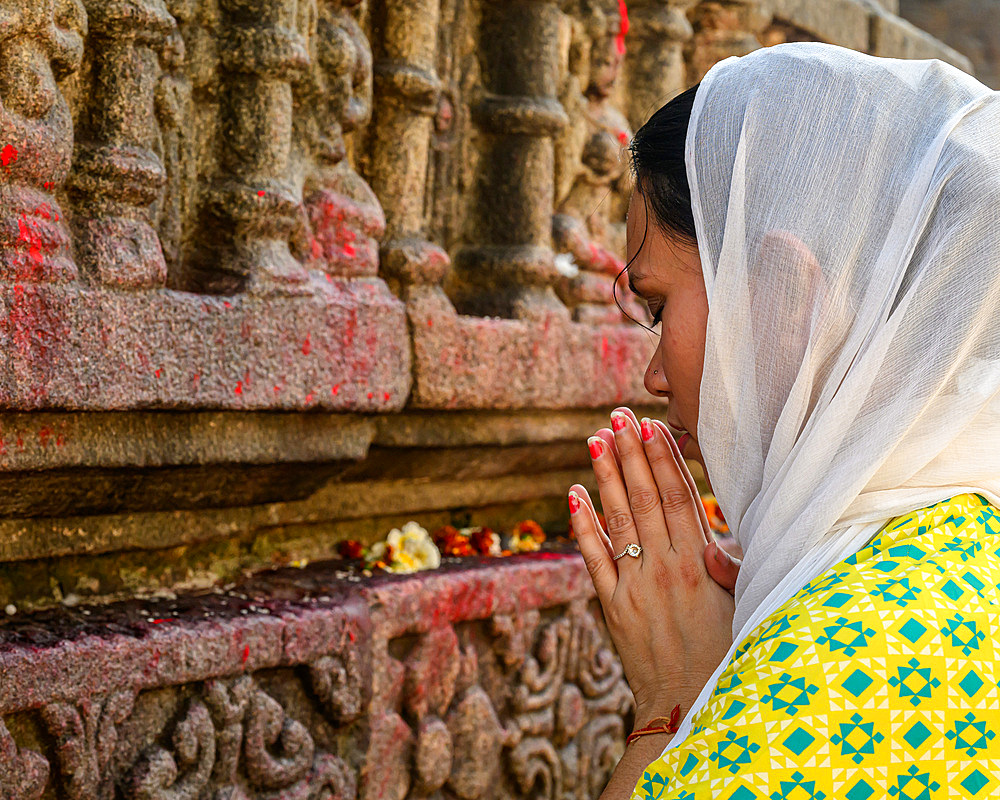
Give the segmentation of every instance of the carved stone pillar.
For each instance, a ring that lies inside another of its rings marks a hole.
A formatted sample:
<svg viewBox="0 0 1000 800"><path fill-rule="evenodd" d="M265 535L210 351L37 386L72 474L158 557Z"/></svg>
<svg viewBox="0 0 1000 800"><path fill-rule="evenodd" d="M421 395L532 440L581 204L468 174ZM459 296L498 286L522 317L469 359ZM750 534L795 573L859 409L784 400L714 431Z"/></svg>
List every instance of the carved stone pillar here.
<svg viewBox="0 0 1000 800"><path fill-rule="evenodd" d="M65 221L53 194L69 174L73 145L73 124L67 104L55 80L75 71L80 63L86 26L85 12L78 0L41 0L29 3L4 3L17 8L3 12L5 22L0 33L0 207L3 217L0 226L0 279L17 285L11 313L13 324L16 310L31 300L23 294L23 284L69 281L77 277Z"/></svg>
<svg viewBox="0 0 1000 800"><path fill-rule="evenodd" d="M661 106L689 86L683 48L693 35L693 29L687 17L687 12L697 0L633 0L629 4L630 28L628 42L628 56L626 63L628 89L626 114L633 127L637 129Z"/></svg>
<svg viewBox="0 0 1000 800"><path fill-rule="evenodd" d="M372 110L372 53L366 37L351 12L361 0L323 0L319 3L315 47L316 54L309 89L302 93L302 103L308 105L303 115L309 119L308 137L312 146L315 166L306 177L303 189L305 220L301 233L296 239L296 255L309 265L330 275L352 277L377 274L379 264L378 241L385 231L385 219L379 199L347 159L344 135L370 122Z"/></svg>
<svg viewBox="0 0 1000 800"><path fill-rule="evenodd" d="M440 0L387 0L385 7L385 27L375 73L381 101L374 131L373 156L373 185L387 212L387 235L382 250L384 273L402 287L435 287L431 290L446 307L446 300L437 288L449 265L449 258L441 248L427 239L424 220L432 130L439 105L448 102L441 97L441 84L436 71L437 44Z"/></svg>
<svg viewBox="0 0 1000 800"><path fill-rule="evenodd" d="M744 55L760 47L760 42L757 35L770 22L771 16L759 0L701 0L694 7L690 15L693 25L694 35L687 48L688 73L688 85L696 84L716 62L732 55Z"/></svg>
<svg viewBox="0 0 1000 800"><path fill-rule="evenodd" d="M553 138L567 123L567 116L557 98L559 9L554 0L517 0L513 2L492 1L483 3L478 45L483 85L482 101L472 110L482 138L473 223L479 243L457 252L454 295L460 312L527 319L569 315L551 289L558 277L554 267L551 237L554 162Z"/></svg>
<svg viewBox="0 0 1000 800"><path fill-rule="evenodd" d="M210 292L229 293L246 289L259 293L306 291L307 272L289 251L289 238L299 219L300 203L290 179L292 132L292 82L301 77L310 64L305 39L298 28L298 0L220 0L223 40L219 47L223 79L221 175L205 193L206 214L204 221L207 256L192 270L195 287Z"/></svg>
<svg viewBox="0 0 1000 800"><path fill-rule="evenodd" d="M153 149L158 136L154 95L159 73L159 54L168 36L176 31L176 23L160 0L87 0L94 60L93 102L89 104L90 118L84 126L90 134L78 144L72 179L77 212L74 217L78 246L86 273L96 282L117 287L161 287L166 281L166 268L158 237L151 223L151 206L157 199L166 179L163 164Z"/></svg>

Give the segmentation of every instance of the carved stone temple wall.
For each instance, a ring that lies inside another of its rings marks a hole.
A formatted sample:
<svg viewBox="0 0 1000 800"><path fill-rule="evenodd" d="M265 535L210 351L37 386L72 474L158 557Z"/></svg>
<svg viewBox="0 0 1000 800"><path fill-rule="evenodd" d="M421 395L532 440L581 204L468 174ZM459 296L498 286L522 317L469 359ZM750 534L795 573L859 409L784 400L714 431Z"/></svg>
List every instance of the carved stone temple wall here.
<svg viewBox="0 0 1000 800"><path fill-rule="evenodd" d="M449 559L433 573L365 577L334 558L343 538L372 542L411 518L430 528L457 522L502 528L531 517L551 532L566 530L565 490L590 472L584 440L622 402L663 414L641 387L653 337L630 320L646 313L614 286L624 255L623 214L630 186L621 147L652 112L724 57L783 41L819 39L882 55L969 62L870 0L171 0L0 0L0 610L0 800L365 800L596 797L623 748L632 704L581 560L569 546L505 559Z"/></svg>

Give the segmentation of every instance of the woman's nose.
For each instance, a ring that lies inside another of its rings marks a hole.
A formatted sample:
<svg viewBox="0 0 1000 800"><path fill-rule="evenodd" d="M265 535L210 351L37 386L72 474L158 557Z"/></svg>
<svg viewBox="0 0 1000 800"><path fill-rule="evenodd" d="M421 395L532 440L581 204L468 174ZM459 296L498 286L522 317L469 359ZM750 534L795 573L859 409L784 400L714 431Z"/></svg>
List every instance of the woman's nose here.
<svg viewBox="0 0 1000 800"><path fill-rule="evenodd" d="M649 393L657 397L661 397L666 396L669 392L669 385L665 377L658 351L652 357L646 369L644 377L644 386Z"/></svg>

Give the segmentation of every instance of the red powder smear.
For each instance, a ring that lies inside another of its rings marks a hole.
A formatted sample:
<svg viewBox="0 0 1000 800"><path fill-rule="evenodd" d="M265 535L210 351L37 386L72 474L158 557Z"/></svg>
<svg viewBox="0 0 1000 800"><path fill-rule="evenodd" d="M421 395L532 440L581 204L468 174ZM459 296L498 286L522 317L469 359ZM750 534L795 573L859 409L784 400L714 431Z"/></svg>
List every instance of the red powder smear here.
<svg viewBox="0 0 1000 800"><path fill-rule="evenodd" d="M65 442L64 436L62 434L58 434L55 443L58 448L64 446ZM2 445L2 442L0 442L0 445Z"/></svg>
<svg viewBox="0 0 1000 800"><path fill-rule="evenodd" d="M344 244L342 250L343 254L348 257L352 257L355 256L356 252L355 248L349 244Z"/></svg>
<svg viewBox="0 0 1000 800"><path fill-rule="evenodd" d="M41 248L42 240L38 232L27 219L23 212L22 217L18 220L19 232L18 240L28 244L28 257L38 266L42 265L43 259Z"/></svg>
<svg viewBox="0 0 1000 800"><path fill-rule="evenodd" d="M158 369L155 370L154 374L156 378L160 378L162 373L162 370L158 368Z"/></svg>
<svg viewBox="0 0 1000 800"><path fill-rule="evenodd" d="M391 396L391 392L384 392L383 397L385 401L389 401Z"/></svg>
<svg viewBox="0 0 1000 800"><path fill-rule="evenodd" d="M199 386L200 382L200 377L201 377L199 373L195 373L192 377L192 381L196 389Z"/></svg>
<svg viewBox="0 0 1000 800"><path fill-rule="evenodd" d="M160 624L168 620L161 618L157 618L159 619L154 619L150 620L152 624Z"/></svg>
<svg viewBox="0 0 1000 800"><path fill-rule="evenodd" d="M608 355L609 351L609 345L608 340L605 335L602 339L601 345L602 359L606 359Z"/></svg>
<svg viewBox="0 0 1000 800"><path fill-rule="evenodd" d="M352 643L356 641L356 636L354 632L352 631L348 631L348 635L349 639Z"/></svg>
<svg viewBox="0 0 1000 800"><path fill-rule="evenodd" d="M50 428L46 427L39 430L39 440L42 447L47 447L50 436L51 438L52 431Z"/></svg>
<svg viewBox="0 0 1000 800"><path fill-rule="evenodd" d="M628 140L628 134L624 131L621 130L617 132L617 137L618 141L622 144L626 144Z"/></svg>
<svg viewBox="0 0 1000 800"><path fill-rule="evenodd" d="M625 45L624 38L629 29L629 23L627 7L625 0L618 0L618 4L620 20L620 25L619 32L616 37L616 48L619 55L623 55L625 51Z"/></svg>
<svg viewBox="0 0 1000 800"><path fill-rule="evenodd" d="M280 392L280 387L277 385L276 384L273 388L274 392L276 393Z"/></svg>
<svg viewBox="0 0 1000 800"><path fill-rule="evenodd" d="M238 381L235 388L235 394L238 395L242 395L243 391L243 385L242 381Z"/></svg>
<svg viewBox="0 0 1000 800"><path fill-rule="evenodd" d="M263 190L258 190L257 193L258 197L262 197L265 195L265 191Z"/></svg>
<svg viewBox="0 0 1000 800"><path fill-rule="evenodd" d="M225 308L231 308L231 303L228 301L223 301L223 304Z"/></svg>
<svg viewBox="0 0 1000 800"><path fill-rule="evenodd" d="M47 190L51 189L53 185L51 181L47 181L43 183L43 187Z"/></svg>
<svg viewBox="0 0 1000 800"><path fill-rule="evenodd" d="M428 319L427 322L427 326L428 328L432 328L433 326L433 321L432 319Z"/></svg>
<svg viewBox="0 0 1000 800"><path fill-rule="evenodd" d="M241 663L245 665L248 661L250 650L249 645L245 645L242 656Z"/></svg>
<svg viewBox="0 0 1000 800"><path fill-rule="evenodd" d="M19 450L24 450L24 441L22 436L18 434L16 441L16 445Z"/></svg>
<svg viewBox="0 0 1000 800"><path fill-rule="evenodd" d="M311 351L311 334L308 333L302 346L302 351L303 355L309 355Z"/></svg>
<svg viewBox="0 0 1000 800"><path fill-rule="evenodd" d="M11 144L7 144L0 152L0 160L5 168L18 159L18 152Z"/></svg>
<svg viewBox="0 0 1000 800"><path fill-rule="evenodd" d="M336 396L339 392L341 384L338 384L332 387L331 388L331 394L332 396Z"/></svg>
<svg viewBox="0 0 1000 800"><path fill-rule="evenodd" d="M371 391L367 393L367 397L369 400L373 399L374 395L374 392L371 392Z"/></svg>
<svg viewBox="0 0 1000 800"><path fill-rule="evenodd" d="M332 276L328 273L326 273L325 276L327 282L332 283L333 281Z"/></svg>
<svg viewBox="0 0 1000 800"><path fill-rule="evenodd" d="M7 451L6 448L6 443L1 437L0 440L0 455L5 455Z"/></svg>
<svg viewBox="0 0 1000 800"><path fill-rule="evenodd" d="M322 255L322 248L317 239L313 237L311 245L311 254L313 258L320 258Z"/></svg>
<svg viewBox="0 0 1000 800"><path fill-rule="evenodd" d="M308 404L313 402L314 398L314 394L312 393L308 393L305 398L305 402Z"/></svg>

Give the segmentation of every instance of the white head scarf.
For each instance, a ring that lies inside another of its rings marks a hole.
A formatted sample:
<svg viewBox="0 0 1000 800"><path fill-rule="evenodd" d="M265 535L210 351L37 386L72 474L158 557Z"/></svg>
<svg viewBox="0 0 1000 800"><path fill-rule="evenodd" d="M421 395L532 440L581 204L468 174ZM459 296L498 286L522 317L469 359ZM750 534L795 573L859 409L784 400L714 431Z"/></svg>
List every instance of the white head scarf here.
<svg viewBox="0 0 1000 800"><path fill-rule="evenodd" d="M758 624L816 576L861 548L889 519L966 491L976 491L1000 505L1000 95L942 61L880 59L822 43L784 44L720 62L707 73L696 95L686 143L687 173L710 309L697 435L715 495L746 556L735 588L734 649ZM692 713L710 696L727 655L670 746L684 741Z"/></svg>

